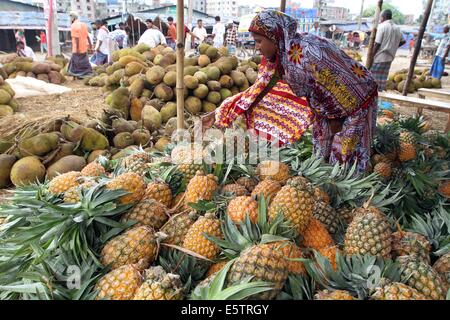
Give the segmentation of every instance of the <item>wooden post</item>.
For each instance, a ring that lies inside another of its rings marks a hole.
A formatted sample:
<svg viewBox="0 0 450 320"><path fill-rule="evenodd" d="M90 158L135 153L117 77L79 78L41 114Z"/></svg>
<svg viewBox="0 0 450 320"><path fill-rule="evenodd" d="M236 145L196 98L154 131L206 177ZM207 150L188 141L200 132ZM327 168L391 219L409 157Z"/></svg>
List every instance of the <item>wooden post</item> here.
<svg viewBox="0 0 450 320"><path fill-rule="evenodd" d="M376 36L382 8L383 2L383 0L379 0L376 9L375 19L373 22L373 27L369 42L366 64L367 69L370 69L372 66L374 57L373 55L375 40Z"/></svg>
<svg viewBox="0 0 450 320"><path fill-rule="evenodd" d="M286 8L286 0L281 0L280 6L280 10L281 12L285 12Z"/></svg>
<svg viewBox="0 0 450 320"><path fill-rule="evenodd" d="M418 57L421 48L421 44L427 25L433 5L433 0L428 0L426 6L422 23L419 30L418 37L417 41L415 42L415 46L412 58L410 63L408 75L404 86L403 93L405 97L408 93L408 88L412 80L414 74L414 70Z"/></svg>
<svg viewBox="0 0 450 320"><path fill-rule="evenodd" d="M177 12L177 19L176 23L177 31L177 44L176 53L177 57L176 66L177 73L176 90L177 116L177 129L184 129L184 53L184 0L177 0L176 8Z"/></svg>

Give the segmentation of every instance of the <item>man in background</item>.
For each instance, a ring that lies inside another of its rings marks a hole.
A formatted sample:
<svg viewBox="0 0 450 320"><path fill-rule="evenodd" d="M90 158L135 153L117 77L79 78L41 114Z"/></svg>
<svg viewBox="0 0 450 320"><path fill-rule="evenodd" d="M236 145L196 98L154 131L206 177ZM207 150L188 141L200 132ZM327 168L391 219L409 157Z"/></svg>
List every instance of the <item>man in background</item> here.
<svg viewBox="0 0 450 320"><path fill-rule="evenodd" d="M440 80L444 72L446 60L449 54L450 46L450 32L449 34L450 26L448 25L444 27L444 38L441 39L437 50L434 58L430 73L432 77Z"/></svg>
<svg viewBox="0 0 450 320"><path fill-rule="evenodd" d="M24 29L18 29L16 33L15 32L15 36L16 42L23 42L25 46L26 44L25 32Z"/></svg>
<svg viewBox="0 0 450 320"><path fill-rule="evenodd" d="M40 46L41 54L44 54L42 53L47 52L47 44L46 33L43 31L41 31L39 37Z"/></svg>
<svg viewBox="0 0 450 320"><path fill-rule="evenodd" d="M70 12L70 18L72 23L71 27L72 47L72 55L68 67L68 73L76 77L83 77L92 74L92 68L87 54L88 48L92 49L92 44L90 41L88 34L88 29L86 25L78 20L78 14L75 12Z"/></svg>
<svg viewBox="0 0 450 320"><path fill-rule="evenodd" d="M167 43L166 39L162 32L157 28L153 25L153 21L149 18L146 22L147 24L147 28L148 28L141 36L138 42L138 44L139 44L143 43L147 45L151 48L155 48L157 46L161 44L166 45Z"/></svg>
<svg viewBox="0 0 450 320"><path fill-rule="evenodd" d="M167 40L167 45L173 49L175 50L176 46L177 33L176 26L174 23L174 21L173 17L168 17L167 22L168 20L168 28L166 40Z"/></svg>
<svg viewBox="0 0 450 320"><path fill-rule="evenodd" d="M390 68L399 47L403 45L405 42L399 27L392 22L392 11L388 9L381 12L381 23L379 26L376 36L374 48L374 54L373 65L371 69L372 74L379 87L379 91L384 91Z"/></svg>
<svg viewBox="0 0 450 320"><path fill-rule="evenodd" d="M20 41L16 43L16 51L18 56L21 57L31 58L36 61L36 57L32 49L24 44L24 43Z"/></svg>
<svg viewBox="0 0 450 320"><path fill-rule="evenodd" d="M207 32L203 25L203 20L201 19L200 18L197 22L197 26L193 28L192 34L193 33L195 39L194 42L194 47L196 51L198 47L203 41L204 41L207 36Z"/></svg>
<svg viewBox="0 0 450 320"><path fill-rule="evenodd" d="M227 27L225 39L225 45L227 48L230 54L235 54L236 50L237 30L237 28L233 21L234 20L229 20L227 24Z"/></svg>
<svg viewBox="0 0 450 320"><path fill-rule="evenodd" d="M108 62L109 51L110 45L109 30L107 29L107 25L106 21L96 20L96 26L98 30L97 36L97 40L94 51L95 51L91 61L96 65L102 65Z"/></svg>
<svg viewBox="0 0 450 320"><path fill-rule="evenodd" d="M109 33L110 38L114 41L119 49L122 49L127 47L128 39L128 35L125 29L125 24L121 21L118 25L116 25L115 30Z"/></svg>
<svg viewBox="0 0 450 320"><path fill-rule="evenodd" d="M213 39L213 43L214 47L219 48L224 44L225 27L221 22L221 18L218 16L216 16L215 19L216 23L213 28L212 35Z"/></svg>

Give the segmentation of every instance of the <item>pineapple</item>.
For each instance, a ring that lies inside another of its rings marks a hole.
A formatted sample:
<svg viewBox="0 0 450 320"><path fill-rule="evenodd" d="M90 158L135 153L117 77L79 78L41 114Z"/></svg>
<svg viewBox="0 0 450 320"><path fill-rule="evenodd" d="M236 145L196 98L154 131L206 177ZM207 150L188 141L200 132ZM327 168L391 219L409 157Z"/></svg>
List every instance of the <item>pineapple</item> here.
<svg viewBox="0 0 450 320"><path fill-rule="evenodd" d="M329 261L333 269L335 270L337 269L337 265L336 258L337 253L340 253L340 251L337 246L329 246L331 247L326 247L320 248L319 247L318 252Z"/></svg>
<svg viewBox="0 0 450 320"><path fill-rule="evenodd" d="M51 180L48 187L49 192L54 194L63 193L71 188L79 185L80 184L79 179L81 177L81 173L76 171L71 171L66 173L58 175Z"/></svg>
<svg viewBox="0 0 450 320"><path fill-rule="evenodd" d="M314 190L314 196L316 200L317 201L321 201L325 203L326 204L330 204L331 202L331 200L329 194L325 192L322 188L318 187L315 187Z"/></svg>
<svg viewBox="0 0 450 320"><path fill-rule="evenodd" d="M173 209L179 205L181 210L186 209L184 205L184 200L185 192L181 192L174 197L173 196L172 202L170 208L171 209Z"/></svg>
<svg viewBox="0 0 450 320"><path fill-rule="evenodd" d="M389 258L391 253L392 243L391 237L392 233L389 225L386 216L374 207L372 207L355 209L355 215L346 232L345 237L344 250L347 255L360 254L367 254Z"/></svg>
<svg viewBox="0 0 450 320"><path fill-rule="evenodd" d="M282 184L283 184L290 178L289 167L285 164L277 161L271 160L266 160L259 163L256 169L256 173L261 181L269 178Z"/></svg>
<svg viewBox="0 0 450 320"><path fill-rule="evenodd" d="M157 252L157 238L151 228L147 226L139 226L133 228L118 236L108 241L103 248L101 252L101 261L105 266L110 264L112 269L116 269L123 265L136 263L144 258L150 263L156 258Z"/></svg>
<svg viewBox="0 0 450 320"><path fill-rule="evenodd" d="M444 196L444 197L449 198L450 198L450 180L445 180L440 183L438 188L438 192Z"/></svg>
<svg viewBox="0 0 450 320"><path fill-rule="evenodd" d="M189 203L196 203L201 200L205 200L207 201L212 200L214 194L218 186L217 182L218 178L211 174L206 175L202 172L198 171L194 178L192 178L186 188L185 197L185 204L189 206Z"/></svg>
<svg viewBox="0 0 450 320"><path fill-rule="evenodd" d="M249 192L252 192L258 183L259 182L255 179L250 177L241 177L236 180L236 183L240 185L245 187Z"/></svg>
<svg viewBox="0 0 450 320"><path fill-rule="evenodd" d="M144 194L145 190L145 183L143 179L139 174L132 172L128 172L120 175L116 177L112 180L106 185L107 189L113 190L122 189L130 193L119 198L119 202L123 204L137 203L141 200Z"/></svg>
<svg viewBox="0 0 450 320"><path fill-rule="evenodd" d="M184 212L173 216L164 224L160 230L163 233L168 236L162 241L165 243L181 246L188 231L193 224L197 220L198 216L194 210L190 212Z"/></svg>
<svg viewBox="0 0 450 320"><path fill-rule="evenodd" d="M121 300L131 300L142 283L143 280L141 272L145 267L145 263L142 261L136 264L127 264L109 272L98 281L95 288L98 292L96 299Z"/></svg>
<svg viewBox="0 0 450 320"><path fill-rule="evenodd" d="M203 165L201 164L187 163L182 163L184 164L179 164L177 167L177 171L181 173L183 176L185 182L187 183L195 176L198 171L203 171Z"/></svg>
<svg viewBox="0 0 450 320"><path fill-rule="evenodd" d="M314 206L313 217L319 221L325 226L329 233L334 234L337 232L339 225L339 219L337 211L332 207L328 204L323 201L316 201Z"/></svg>
<svg viewBox="0 0 450 320"><path fill-rule="evenodd" d="M392 234L392 254L394 257L401 256L412 255L416 255L424 262L430 264L430 256L431 246L428 240L424 236L417 233L411 232L397 231Z"/></svg>
<svg viewBox="0 0 450 320"><path fill-rule="evenodd" d="M426 300L425 296L414 288L408 286L403 283L395 282L385 284L381 280L381 284L376 288L374 293L370 296L372 300Z"/></svg>
<svg viewBox="0 0 450 320"><path fill-rule="evenodd" d="M400 145L400 132L397 125L394 123L388 123L383 125L377 126L376 132L374 136L373 147L375 152L379 154L379 161L376 160L374 155L374 163L382 162L386 162L395 161L397 157L397 153L399 149Z"/></svg>
<svg viewBox="0 0 450 320"><path fill-rule="evenodd" d="M303 258L303 254L301 249L294 242L288 241L282 241L278 242L270 243L270 244L274 250L282 255L285 259L287 263L287 267L289 274L302 275L306 275L306 271L304 266L302 262L293 260L294 259L298 259Z"/></svg>
<svg viewBox="0 0 450 320"><path fill-rule="evenodd" d="M354 217L355 213L354 209L348 206L345 205L337 209L337 213L340 218L348 224L350 224Z"/></svg>
<svg viewBox="0 0 450 320"><path fill-rule="evenodd" d="M247 196L240 196L231 200L228 205L227 210L227 214L231 219L232 221L236 223L244 221L246 215L248 214L250 219L254 223L256 223L258 215L258 205L254 198Z"/></svg>
<svg viewBox="0 0 450 320"><path fill-rule="evenodd" d="M81 170L81 175L85 176L86 177L99 177L106 174L106 171L104 167L99 163L95 161L88 164L88 165Z"/></svg>
<svg viewBox="0 0 450 320"><path fill-rule="evenodd" d="M314 296L314 300L357 300L351 294L351 293L345 290L321 290Z"/></svg>
<svg viewBox="0 0 450 320"><path fill-rule="evenodd" d="M321 222L314 218L312 218L309 223L306 229L302 234L302 240L300 245L304 247L313 249L318 250L322 248L326 248L335 244L332 238L325 227Z"/></svg>
<svg viewBox="0 0 450 320"><path fill-rule="evenodd" d="M213 242L209 240L205 237L205 234L218 238L222 238L222 232L220 226L220 222L212 213L208 213L204 216L199 218L189 229L184 239L183 243L183 247L203 256L209 259L214 259L219 252L219 247Z"/></svg>
<svg viewBox="0 0 450 320"><path fill-rule="evenodd" d="M386 178L390 178L392 174L392 167L390 163L382 162L378 162L374 167L373 171L381 176L381 177Z"/></svg>
<svg viewBox="0 0 450 320"><path fill-rule="evenodd" d="M446 291L446 284L444 279L442 279L441 275L429 265L423 262L416 256L412 255L413 256L402 256L397 258L397 262L401 265L401 281L414 288L422 294L428 299L437 300L441 300L445 299Z"/></svg>
<svg viewBox="0 0 450 320"><path fill-rule="evenodd" d="M124 222L132 220L137 222L136 226L140 226L144 225L152 227L157 230L161 228L168 219L167 207L153 199L143 199L129 211L122 216L121 221Z"/></svg>
<svg viewBox="0 0 450 320"><path fill-rule="evenodd" d="M147 153L143 151L140 151L125 157L121 160L121 168L122 168L124 172L130 172L135 173L141 176L144 176L148 168L148 164L152 161L152 157Z"/></svg>
<svg viewBox="0 0 450 320"><path fill-rule="evenodd" d="M152 182L148 184L143 198L146 199L153 199L162 204L168 207L172 204L172 192L169 186L165 183L156 181L157 182Z"/></svg>
<svg viewBox="0 0 450 320"><path fill-rule="evenodd" d="M400 146L399 154L398 156L400 161L403 162L409 161L415 159L416 157L416 149L414 145L408 143L402 142L401 141Z"/></svg>
<svg viewBox="0 0 450 320"><path fill-rule="evenodd" d="M405 143L409 144L414 145L417 143L416 138L413 132L407 131L401 131L400 134L400 143Z"/></svg>
<svg viewBox="0 0 450 320"><path fill-rule="evenodd" d="M213 264L209 267L207 272L206 273L206 278L207 278L212 275L220 271L229 261L230 260L224 260L217 262Z"/></svg>
<svg viewBox="0 0 450 320"><path fill-rule="evenodd" d="M228 184L223 186L221 190L221 193L225 195L231 195L235 197L248 195L249 192L248 191L245 187L236 183L232 183L234 184Z"/></svg>
<svg viewBox="0 0 450 320"><path fill-rule="evenodd" d="M93 187L96 183L97 182L93 179L84 179L84 182L80 184L82 185L75 186L64 192L64 196L63 201L66 203L75 203L80 202L81 198L81 191L83 190L85 191Z"/></svg>
<svg viewBox="0 0 450 320"><path fill-rule="evenodd" d="M382 111L381 109L381 114L385 117L389 118L390 119L394 119L394 112L393 112L390 110L383 109Z"/></svg>
<svg viewBox="0 0 450 320"><path fill-rule="evenodd" d="M442 256L434 263L433 267L441 276L447 283L447 287L450 287L450 253L447 253Z"/></svg>
<svg viewBox="0 0 450 320"><path fill-rule="evenodd" d="M252 277L252 281L265 281L273 283L273 289L269 291L251 296L252 299L267 300L274 299L283 287L288 275L288 269L287 262L283 255L272 248L272 246L267 244L260 244L249 247L242 252L231 267L227 279L229 285L235 285L239 283L247 277Z"/></svg>
<svg viewBox="0 0 450 320"><path fill-rule="evenodd" d="M281 188L281 184L279 182L269 179L265 179L256 185L251 194L251 196L256 198L258 196L263 195L265 199L267 199L270 204L270 200L274 198L274 197Z"/></svg>
<svg viewBox="0 0 450 320"><path fill-rule="evenodd" d="M179 275L172 274L170 273L166 273L161 266L155 266L145 271L145 280L142 284L137 290L134 296L133 300L183 300L183 289L181 280Z"/></svg>
<svg viewBox="0 0 450 320"><path fill-rule="evenodd" d="M280 212L288 222L289 221L296 230L301 234L306 228L313 214L314 203L313 193L309 186L305 186L298 184L292 182L287 184L281 188L272 201L269 207L269 219L274 220Z"/></svg>

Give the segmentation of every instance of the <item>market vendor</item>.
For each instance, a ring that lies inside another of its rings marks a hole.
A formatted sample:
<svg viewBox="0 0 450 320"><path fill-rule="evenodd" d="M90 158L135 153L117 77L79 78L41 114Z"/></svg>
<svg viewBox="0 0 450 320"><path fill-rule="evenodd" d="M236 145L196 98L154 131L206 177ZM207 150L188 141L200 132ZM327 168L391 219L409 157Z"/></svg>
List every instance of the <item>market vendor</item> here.
<svg viewBox="0 0 450 320"><path fill-rule="evenodd" d="M351 58L330 41L312 34L297 33L297 22L292 18L273 9L258 13L253 20L249 29L252 33L257 47L264 57L256 82L247 90L224 101L214 113L206 115L202 120L204 128L214 124L220 128L228 128L239 115L245 115L248 127L275 137L283 144L299 140L306 129L313 121L313 141L316 152L330 162L352 163L357 160L358 172L366 171L369 162L372 137L376 124L377 102L377 85L370 73L365 67ZM279 99L264 99L265 94L277 95Z"/></svg>

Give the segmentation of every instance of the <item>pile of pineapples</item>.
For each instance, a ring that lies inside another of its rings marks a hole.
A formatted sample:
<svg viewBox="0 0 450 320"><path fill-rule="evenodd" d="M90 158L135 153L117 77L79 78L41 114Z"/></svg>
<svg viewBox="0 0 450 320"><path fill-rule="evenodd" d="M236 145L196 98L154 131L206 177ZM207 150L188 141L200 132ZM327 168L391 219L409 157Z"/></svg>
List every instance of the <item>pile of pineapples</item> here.
<svg viewBox="0 0 450 320"><path fill-rule="evenodd" d="M304 150L312 150L304 142L282 149L282 161L265 160L256 165L209 165L194 162L195 149L181 147L162 153L149 154L141 150L120 160L97 159L79 172L64 173L46 183L19 188L0 209L0 215L6 217L0 226L0 299L105 299L128 300L233 299L308 299L333 300L378 299L401 300L444 299L448 296L450 281L450 213L445 186L439 185L441 193L434 192L429 204L423 204L415 189L428 183L394 176L397 169L407 175L421 177L417 168L405 166L404 153L415 152L418 159L417 140L410 142L395 129L384 127L377 136L375 150L382 159L374 167L375 172L365 177L357 176L354 167L327 164ZM448 170L434 168L447 164L450 147L442 145L447 157L434 163L424 160L441 181L448 181ZM391 175L382 175L380 163L390 166ZM400 136L398 145L391 141L391 134ZM406 181L414 188L407 190ZM384 136L390 143L380 141ZM403 123L393 118L392 123Z"/></svg>

